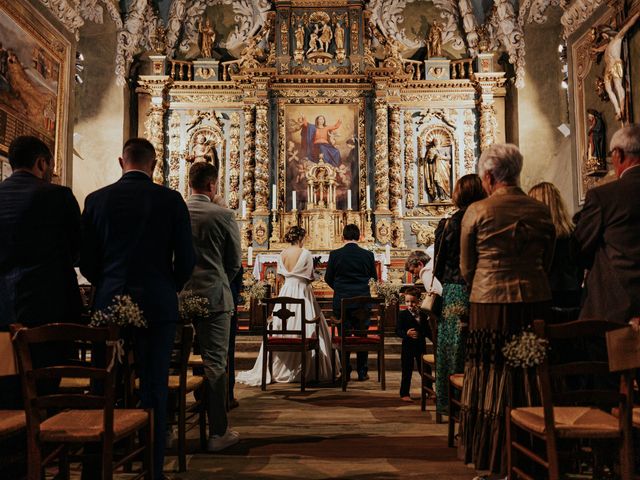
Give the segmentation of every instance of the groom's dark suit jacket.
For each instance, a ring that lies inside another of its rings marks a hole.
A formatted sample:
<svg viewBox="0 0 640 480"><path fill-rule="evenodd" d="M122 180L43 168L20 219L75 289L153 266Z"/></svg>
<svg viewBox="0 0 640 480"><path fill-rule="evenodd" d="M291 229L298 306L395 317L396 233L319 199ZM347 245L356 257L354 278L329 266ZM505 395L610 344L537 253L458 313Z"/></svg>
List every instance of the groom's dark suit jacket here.
<svg viewBox="0 0 640 480"><path fill-rule="evenodd" d="M329 258L325 276L326 283L334 290L333 303L333 310L336 318L340 318L341 299L361 296L370 296L369 279L377 280L373 253L360 247L354 243L348 243L341 248L331 252Z"/></svg>

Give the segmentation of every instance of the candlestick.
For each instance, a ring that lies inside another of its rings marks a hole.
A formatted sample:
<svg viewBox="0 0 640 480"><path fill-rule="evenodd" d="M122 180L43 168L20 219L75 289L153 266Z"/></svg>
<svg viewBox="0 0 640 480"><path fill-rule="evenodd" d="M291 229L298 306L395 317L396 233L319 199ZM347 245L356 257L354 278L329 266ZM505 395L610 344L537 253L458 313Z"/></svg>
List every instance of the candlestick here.
<svg viewBox="0 0 640 480"><path fill-rule="evenodd" d="M248 247L248 251L247 264L248 266L252 266L253 264L253 247L249 246L251 247Z"/></svg>
<svg viewBox="0 0 640 480"><path fill-rule="evenodd" d="M277 210L277 188L276 184L273 184L272 189L272 208L273 210Z"/></svg>
<svg viewBox="0 0 640 480"><path fill-rule="evenodd" d="M385 260L387 265L390 265L391 263L391 249L389 244L388 243L385 247Z"/></svg>
<svg viewBox="0 0 640 480"><path fill-rule="evenodd" d="M370 185L367 185L366 188L366 206L369 211L371 208L371 192Z"/></svg>
<svg viewBox="0 0 640 480"><path fill-rule="evenodd" d="M297 192L294 190L292 193L292 210L294 210L295 212L297 205Z"/></svg>
<svg viewBox="0 0 640 480"><path fill-rule="evenodd" d="M242 200L241 212L242 220L246 220L247 212L246 213L247 205L246 200Z"/></svg>
<svg viewBox="0 0 640 480"><path fill-rule="evenodd" d="M402 200L398 198L397 203L398 216L401 217L403 216L402 205Z"/></svg>
<svg viewBox="0 0 640 480"><path fill-rule="evenodd" d="M347 208L348 210L352 210L352 192L349 188L348 192L347 203Z"/></svg>

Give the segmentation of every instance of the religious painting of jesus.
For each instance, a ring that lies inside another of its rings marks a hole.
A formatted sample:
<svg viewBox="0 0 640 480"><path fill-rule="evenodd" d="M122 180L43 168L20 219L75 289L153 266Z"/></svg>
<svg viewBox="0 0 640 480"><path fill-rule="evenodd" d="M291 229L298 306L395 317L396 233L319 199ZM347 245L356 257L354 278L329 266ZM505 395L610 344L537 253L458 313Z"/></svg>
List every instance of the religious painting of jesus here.
<svg viewBox="0 0 640 480"><path fill-rule="evenodd" d="M358 175L359 167L357 130L358 126L358 106L349 104L285 105L286 138L279 141L286 141L286 194L287 208L292 209L292 192L297 191L297 210L307 208L307 174L312 166L322 161L335 170L337 183L336 194L336 205L339 210L346 210L348 205L348 193L351 189L351 205L354 210L358 210Z"/></svg>

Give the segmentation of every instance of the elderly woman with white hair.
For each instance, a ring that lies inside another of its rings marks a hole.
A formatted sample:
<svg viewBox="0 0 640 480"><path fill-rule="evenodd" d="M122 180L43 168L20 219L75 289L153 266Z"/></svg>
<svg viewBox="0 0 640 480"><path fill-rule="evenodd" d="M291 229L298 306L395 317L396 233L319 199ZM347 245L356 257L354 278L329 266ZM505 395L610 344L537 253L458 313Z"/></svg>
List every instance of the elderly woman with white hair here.
<svg viewBox="0 0 640 480"><path fill-rule="evenodd" d="M506 476L505 415L507 406L521 406L531 403L531 390L526 386L521 372L506 367L502 349L506 341L529 326L534 319L545 318L550 305L551 293L547 275L553 256L555 237L555 229L547 206L525 194L518 185L523 163L522 155L514 144L495 144L484 150L479 161L479 174L488 197L469 206L462 220L460 255L461 272L470 287L469 331L465 364L459 451L467 463L473 463L476 469Z"/></svg>

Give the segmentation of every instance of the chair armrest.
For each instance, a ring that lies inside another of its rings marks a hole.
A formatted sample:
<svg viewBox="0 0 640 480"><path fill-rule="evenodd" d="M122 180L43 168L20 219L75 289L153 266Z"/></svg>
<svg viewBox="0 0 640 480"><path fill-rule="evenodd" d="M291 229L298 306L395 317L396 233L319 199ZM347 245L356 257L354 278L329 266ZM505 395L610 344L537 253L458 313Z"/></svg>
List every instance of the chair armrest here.
<svg viewBox="0 0 640 480"><path fill-rule="evenodd" d="M319 315L314 318L310 320L306 320L305 318L304 322L308 324L319 324L320 318L320 316Z"/></svg>

